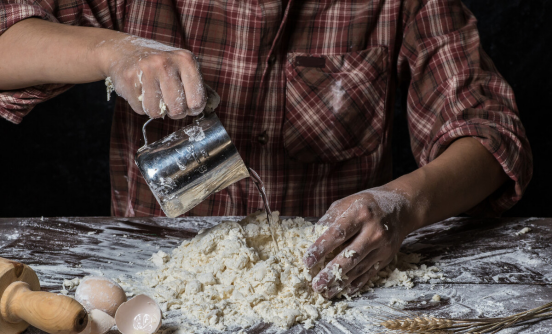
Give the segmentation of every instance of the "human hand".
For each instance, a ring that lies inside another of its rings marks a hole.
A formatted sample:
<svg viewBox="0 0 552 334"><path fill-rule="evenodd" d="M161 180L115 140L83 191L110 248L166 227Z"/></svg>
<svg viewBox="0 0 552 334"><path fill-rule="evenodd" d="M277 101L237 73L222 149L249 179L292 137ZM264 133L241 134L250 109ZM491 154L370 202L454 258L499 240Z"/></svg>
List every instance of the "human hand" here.
<svg viewBox="0 0 552 334"><path fill-rule="evenodd" d="M313 280L312 285L313 289L327 298L331 298L343 291L350 295L359 291L379 270L389 264L399 249L406 235L412 231L411 222L408 218L411 205L406 193L399 190L394 190L384 187L378 187L355 194L334 202L318 223L327 225L328 229L319 238L306 252L303 261L310 270L323 266L325 257L334 251L344 247L318 274Z"/></svg>
<svg viewBox="0 0 552 334"><path fill-rule="evenodd" d="M214 91L204 84L197 60L190 51L171 47L154 41L131 36L127 36L119 40L110 40L102 47L106 50L106 77L110 77L117 94L127 100L133 110L139 114L146 114L152 118L162 117L166 114L172 119L181 119L187 116L195 116L203 111L209 99L213 100L211 108L215 108L219 100L218 96Z"/></svg>

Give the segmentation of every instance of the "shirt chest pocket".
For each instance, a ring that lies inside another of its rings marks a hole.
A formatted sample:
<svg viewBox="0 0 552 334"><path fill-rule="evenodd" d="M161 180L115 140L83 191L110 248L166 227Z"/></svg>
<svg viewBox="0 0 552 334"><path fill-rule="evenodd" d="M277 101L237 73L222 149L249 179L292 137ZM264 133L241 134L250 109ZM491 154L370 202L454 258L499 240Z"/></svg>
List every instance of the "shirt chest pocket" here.
<svg viewBox="0 0 552 334"><path fill-rule="evenodd" d="M383 47L373 47L366 50L339 55L315 55L300 53L289 53L286 65L286 113L283 130L284 146L291 157L304 162L337 162L369 154L375 150L380 144L384 126L387 83L387 49Z"/></svg>

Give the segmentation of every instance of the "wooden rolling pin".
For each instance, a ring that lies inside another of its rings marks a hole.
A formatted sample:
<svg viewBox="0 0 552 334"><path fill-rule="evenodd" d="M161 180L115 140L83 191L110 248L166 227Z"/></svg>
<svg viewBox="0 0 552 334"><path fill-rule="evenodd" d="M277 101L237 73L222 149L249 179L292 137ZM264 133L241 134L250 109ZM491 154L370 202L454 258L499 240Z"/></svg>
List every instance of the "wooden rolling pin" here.
<svg viewBox="0 0 552 334"><path fill-rule="evenodd" d="M76 334L82 332L86 327L88 320L87 312L80 303L69 297L52 293L40 291L40 284L36 273L29 267L20 263L0 258L0 334L18 334L22 332L30 325L52 334Z"/></svg>

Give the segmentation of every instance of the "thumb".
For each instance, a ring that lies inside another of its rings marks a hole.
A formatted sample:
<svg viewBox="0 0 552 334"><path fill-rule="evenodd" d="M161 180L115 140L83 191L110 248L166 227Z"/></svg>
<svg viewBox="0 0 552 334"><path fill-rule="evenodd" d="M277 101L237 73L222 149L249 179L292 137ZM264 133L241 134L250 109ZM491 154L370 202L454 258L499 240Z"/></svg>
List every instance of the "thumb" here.
<svg viewBox="0 0 552 334"><path fill-rule="evenodd" d="M204 110L205 113L208 114L212 113L218 106L220 102L220 97L215 90L212 89L209 85L205 84L206 91L207 95L207 99L206 104Z"/></svg>

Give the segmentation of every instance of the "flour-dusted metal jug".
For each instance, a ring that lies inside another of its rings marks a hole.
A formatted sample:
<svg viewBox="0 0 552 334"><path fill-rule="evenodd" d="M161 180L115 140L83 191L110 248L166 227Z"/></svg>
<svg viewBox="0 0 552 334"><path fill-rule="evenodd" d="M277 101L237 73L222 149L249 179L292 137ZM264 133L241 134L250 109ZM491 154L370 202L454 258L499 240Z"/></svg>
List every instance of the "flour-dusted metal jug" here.
<svg viewBox="0 0 552 334"><path fill-rule="evenodd" d="M221 190L238 181L249 176L248 170L217 115L213 112L209 114L203 114L194 120L192 124L177 131L153 143L148 144L146 133L146 126L152 119L146 122L143 127L145 145L138 150L135 157L135 162L166 216L173 218L182 215L203 201L210 195Z"/></svg>

